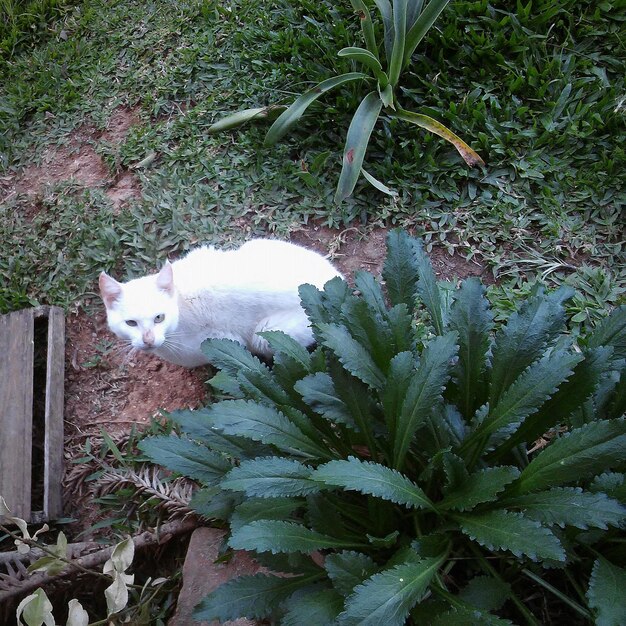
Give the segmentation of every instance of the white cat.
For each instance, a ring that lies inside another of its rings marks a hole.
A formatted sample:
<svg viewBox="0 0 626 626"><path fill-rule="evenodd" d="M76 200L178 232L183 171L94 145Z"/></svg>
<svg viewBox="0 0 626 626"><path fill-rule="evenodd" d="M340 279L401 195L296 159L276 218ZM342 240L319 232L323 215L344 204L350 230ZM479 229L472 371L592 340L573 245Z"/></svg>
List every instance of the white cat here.
<svg viewBox="0 0 626 626"><path fill-rule="evenodd" d="M106 308L108 325L118 337L129 342L132 346L182 366L195 367L209 362L199 347L206 338L225 338L237 341L254 353L264 357L272 357L272 352L266 341L255 333L268 330L281 330L306 347L314 341L308 318L300 304L298 286L308 283L320 288L332 278L341 275L330 262L316 252L280 240L254 239L235 250L224 251L205 246L196 249L171 264L168 260L159 273L120 283L102 271L99 280L100 292Z"/></svg>

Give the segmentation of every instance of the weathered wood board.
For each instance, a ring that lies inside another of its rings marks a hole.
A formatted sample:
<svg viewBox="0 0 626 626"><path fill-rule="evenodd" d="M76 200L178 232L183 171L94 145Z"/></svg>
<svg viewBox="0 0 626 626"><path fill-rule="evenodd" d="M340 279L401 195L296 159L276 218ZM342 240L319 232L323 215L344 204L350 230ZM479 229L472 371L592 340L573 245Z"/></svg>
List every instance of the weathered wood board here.
<svg viewBox="0 0 626 626"><path fill-rule="evenodd" d="M64 315L62 309L55 307L39 307L14 312L0 316L0 493L6 501L14 516L33 522L57 518L62 515L62 501L61 486L63 454L64 356ZM43 476L33 476L33 404L36 394L45 394L43 419L36 427L45 429L43 443ZM34 389L35 355L45 354L45 389ZM32 510L32 484L43 484L43 501L38 508L43 510ZM40 324L47 324L46 345L35 345L35 320Z"/></svg>

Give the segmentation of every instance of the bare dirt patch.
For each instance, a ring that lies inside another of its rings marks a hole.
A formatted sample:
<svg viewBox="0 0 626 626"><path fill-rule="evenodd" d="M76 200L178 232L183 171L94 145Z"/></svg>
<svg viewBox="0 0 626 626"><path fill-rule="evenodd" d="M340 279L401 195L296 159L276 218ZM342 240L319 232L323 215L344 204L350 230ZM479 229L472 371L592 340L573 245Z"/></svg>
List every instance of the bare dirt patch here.
<svg viewBox="0 0 626 626"><path fill-rule="evenodd" d="M321 226L314 226L294 232L291 238L293 242L314 249L323 254L329 254L331 259L348 279L352 279L355 271L365 270L377 276L381 274L386 254L386 240L388 228L375 228L351 227L340 232ZM444 280L458 280L473 276L481 277L486 282L494 282L487 270L477 263L468 261L458 254L452 256L444 249L434 247L429 256L437 277Z"/></svg>
<svg viewBox="0 0 626 626"><path fill-rule="evenodd" d="M139 181L131 171L125 171L114 177L102 157L97 152L98 144L106 143L116 146L124 140L132 126L140 121L136 110L120 107L114 111L108 123L107 130L100 132L89 124L84 124L70 134L63 145L49 146L43 153L40 164L30 165L12 175L3 179L4 197L0 200L5 200L16 194L25 194L34 199L41 196L48 186L70 181L80 188L103 188L116 208L134 198L140 197L141 193ZM37 210L37 204L32 202L28 217L32 217Z"/></svg>
<svg viewBox="0 0 626 626"><path fill-rule="evenodd" d="M66 441L70 444L81 442L88 436L99 436L101 427L114 438L127 434L133 425L144 426L162 410L170 411L181 408L196 408L204 401L206 392L204 382L208 376L205 368L191 370L174 365L140 352L129 353L119 345L107 329L103 312L92 317L81 311L66 318L66 370L65 403Z"/></svg>

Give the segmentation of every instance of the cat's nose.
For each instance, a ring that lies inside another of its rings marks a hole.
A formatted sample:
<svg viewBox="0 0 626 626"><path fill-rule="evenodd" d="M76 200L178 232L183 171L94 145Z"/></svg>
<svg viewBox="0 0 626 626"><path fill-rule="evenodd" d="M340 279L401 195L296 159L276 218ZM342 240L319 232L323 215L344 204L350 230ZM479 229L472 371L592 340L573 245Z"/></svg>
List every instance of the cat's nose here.
<svg viewBox="0 0 626 626"><path fill-rule="evenodd" d="M155 337L153 331L151 330L147 330L142 333L142 339L145 345L148 346L153 346L155 341Z"/></svg>

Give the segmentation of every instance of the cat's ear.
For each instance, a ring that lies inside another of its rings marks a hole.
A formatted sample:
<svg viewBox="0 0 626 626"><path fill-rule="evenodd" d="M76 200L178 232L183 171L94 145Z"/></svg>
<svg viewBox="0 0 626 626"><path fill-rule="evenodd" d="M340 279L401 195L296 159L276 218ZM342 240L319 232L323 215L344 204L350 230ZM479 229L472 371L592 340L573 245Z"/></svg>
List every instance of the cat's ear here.
<svg viewBox="0 0 626 626"><path fill-rule="evenodd" d="M173 272L171 263L167 259L165 263L160 271L157 276L157 287L161 290L165 292L170 296L174 294L174 287Z"/></svg>
<svg viewBox="0 0 626 626"><path fill-rule="evenodd" d="M115 302L119 299L122 293L122 285L103 271L99 277L99 285L101 296L107 308L111 308Z"/></svg>

